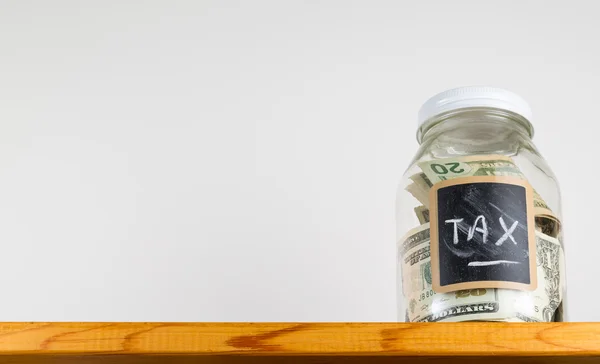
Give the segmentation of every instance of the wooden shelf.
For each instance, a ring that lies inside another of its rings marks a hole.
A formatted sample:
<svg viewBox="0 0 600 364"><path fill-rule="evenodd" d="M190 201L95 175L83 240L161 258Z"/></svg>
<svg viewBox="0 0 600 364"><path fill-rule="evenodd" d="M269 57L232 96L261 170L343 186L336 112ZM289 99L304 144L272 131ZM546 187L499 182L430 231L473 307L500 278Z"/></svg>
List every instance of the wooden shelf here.
<svg viewBox="0 0 600 364"><path fill-rule="evenodd" d="M0 363L240 363L391 363L427 360L462 363L535 362L569 363L574 362L600 362L600 323L559 323L537 324L501 323L446 323L414 324L392 323L145 323L0 323Z"/></svg>

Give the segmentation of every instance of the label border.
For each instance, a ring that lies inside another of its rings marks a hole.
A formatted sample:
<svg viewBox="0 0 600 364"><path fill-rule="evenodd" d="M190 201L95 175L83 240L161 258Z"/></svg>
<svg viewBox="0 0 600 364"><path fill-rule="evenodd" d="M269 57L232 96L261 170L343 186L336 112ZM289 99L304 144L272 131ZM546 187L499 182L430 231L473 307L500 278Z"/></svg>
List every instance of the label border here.
<svg viewBox="0 0 600 364"><path fill-rule="evenodd" d="M432 278L432 289L437 293L446 293L459 290L481 288L501 288L532 291L537 288L537 276L535 222L535 215L533 201L533 187L525 180L517 177L509 176L467 176L441 181L433 185L429 192L430 204L430 247ZM477 281L458 283L442 286L440 285L439 254L438 197L438 190L445 187L473 183L499 183L524 187L526 194L526 201L528 232L530 284L525 284L516 282L500 281Z"/></svg>

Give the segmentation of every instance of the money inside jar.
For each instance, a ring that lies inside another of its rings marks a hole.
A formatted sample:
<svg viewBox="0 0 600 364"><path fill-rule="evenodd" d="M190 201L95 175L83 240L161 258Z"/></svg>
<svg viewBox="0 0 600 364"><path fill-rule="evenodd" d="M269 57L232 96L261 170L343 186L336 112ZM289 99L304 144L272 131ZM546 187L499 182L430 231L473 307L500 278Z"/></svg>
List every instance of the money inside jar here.
<svg viewBox="0 0 600 364"><path fill-rule="evenodd" d="M495 89L486 90L474 89L445 95L442 99L472 97L471 108L459 109L470 117L455 120L446 133L433 134L431 144L408 170L398 202L399 232L397 255L399 274L399 315L408 322L502 321L507 322L538 322L563 321L566 280L560 211L554 211L543 197L549 189L535 190L539 183L532 183L516 161L519 157L518 143L527 144L529 136L517 129L520 124L528 125L530 117L526 111L519 109L522 105L515 101L516 106L505 103L502 117L517 121L514 125L497 118L498 110L497 104L487 110L481 102L493 103L480 96L481 92L491 99L507 91ZM493 134L479 146L477 141L460 142L460 130L456 125L469 122L474 112L479 121L468 126L498 131L498 140ZM417 221L418 225L402 231L406 221ZM493 153L494 149L509 149L509 154ZM434 102L430 114L436 115L438 105ZM409 214L404 200L413 204ZM419 121L424 125L431 121L431 117ZM427 130L421 126L420 132L427 138ZM486 118L490 118L490 127L486 123Z"/></svg>

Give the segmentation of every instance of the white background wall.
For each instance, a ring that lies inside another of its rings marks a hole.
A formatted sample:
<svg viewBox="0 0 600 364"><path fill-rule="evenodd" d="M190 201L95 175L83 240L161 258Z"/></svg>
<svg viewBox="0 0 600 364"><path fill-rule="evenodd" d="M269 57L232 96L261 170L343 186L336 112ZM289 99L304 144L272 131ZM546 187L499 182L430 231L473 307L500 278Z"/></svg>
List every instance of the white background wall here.
<svg viewBox="0 0 600 364"><path fill-rule="evenodd" d="M508 88L524 96L535 109L536 142L562 183L567 250L569 315L573 321L600 321L598 279L600 275L596 184L600 169L596 158L600 64L600 26L596 1L48 1L0 1L0 320L245 321L395 321L395 186L417 147L415 136L417 109L430 95L458 85L487 84Z"/></svg>

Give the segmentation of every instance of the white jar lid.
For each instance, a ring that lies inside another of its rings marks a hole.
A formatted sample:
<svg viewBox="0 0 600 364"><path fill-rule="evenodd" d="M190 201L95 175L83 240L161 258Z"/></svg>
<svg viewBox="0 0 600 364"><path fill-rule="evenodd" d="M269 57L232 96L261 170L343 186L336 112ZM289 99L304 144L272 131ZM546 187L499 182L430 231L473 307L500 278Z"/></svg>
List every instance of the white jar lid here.
<svg viewBox="0 0 600 364"><path fill-rule="evenodd" d="M451 111L465 108L480 107L486 107L505 110L518 114L530 122L532 119L532 113L531 109L525 100L518 95L510 91L499 88L484 86L470 86L451 89L440 93L427 100L422 106L418 114L418 127L421 128L429 120L438 115Z"/></svg>

